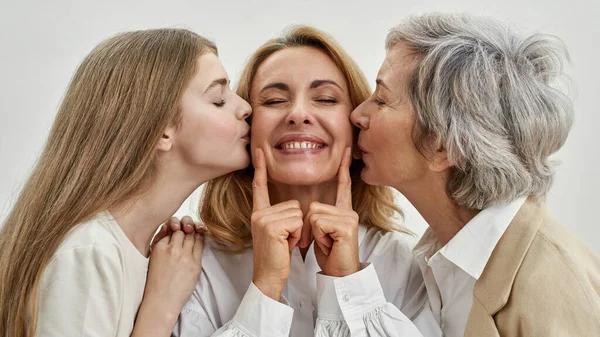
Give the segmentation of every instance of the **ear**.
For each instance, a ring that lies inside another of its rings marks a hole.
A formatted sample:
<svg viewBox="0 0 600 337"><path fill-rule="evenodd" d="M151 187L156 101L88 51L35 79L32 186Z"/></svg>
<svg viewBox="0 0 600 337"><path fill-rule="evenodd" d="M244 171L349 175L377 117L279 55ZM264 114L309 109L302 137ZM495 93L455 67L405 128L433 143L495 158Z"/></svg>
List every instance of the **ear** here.
<svg viewBox="0 0 600 337"><path fill-rule="evenodd" d="M157 145L157 150L166 152L170 151L173 145L174 141L174 137L176 129L177 128L173 125L166 128L163 133L162 136Z"/></svg>
<svg viewBox="0 0 600 337"><path fill-rule="evenodd" d="M434 150L430 153L428 164L430 170L436 172L441 172L453 166L452 162L448 158L447 152L443 145L438 148Z"/></svg>

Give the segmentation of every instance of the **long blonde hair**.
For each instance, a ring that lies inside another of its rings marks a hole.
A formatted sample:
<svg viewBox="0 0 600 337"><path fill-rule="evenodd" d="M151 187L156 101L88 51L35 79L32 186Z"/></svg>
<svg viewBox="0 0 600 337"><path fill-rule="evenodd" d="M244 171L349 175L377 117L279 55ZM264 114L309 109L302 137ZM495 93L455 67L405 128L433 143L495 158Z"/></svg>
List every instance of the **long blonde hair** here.
<svg viewBox="0 0 600 337"><path fill-rule="evenodd" d="M203 193L200 205L200 217L206 225L214 239L236 252L242 251L251 244L250 220L252 209L252 181L254 173L252 165L241 171L234 172L208 182ZM280 37L268 41L252 54L243 72L237 87L237 94L249 103L252 82L259 67L270 55L282 49L298 47L312 47L320 50L330 57L343 75L348 85L352 108L356 107L370 96L370 88L364 76L356 64L337 43L333 38L323 32L309 26L294 26ZM394 203L393 191L388 187L366 185L359 177L363 164L361 160L353 160L351 167L353 208L359 215L360 223L370 226L376 226L385 231L396 230L409 233L409 231L399 226L393 219L394 212L402 215L401 211ZM355 142L358 131L355 127Z"/></svg>
<svg viewBox="0 0 600 337"><path fill-rule="evenodd" d="M155 29L123 33L101 43L81 63L70 83L58 112L42 154L0 232L0 334L13 337L34 336L37 313L37 298L42 275L53 254L70 230L100 212L137 195L148 187L156 170L157 153L155 149L165 129L179 121L179 104L182 93L196 71L197 57L208 52L217 53L216 45L191 31L180 29Z"/></svg>

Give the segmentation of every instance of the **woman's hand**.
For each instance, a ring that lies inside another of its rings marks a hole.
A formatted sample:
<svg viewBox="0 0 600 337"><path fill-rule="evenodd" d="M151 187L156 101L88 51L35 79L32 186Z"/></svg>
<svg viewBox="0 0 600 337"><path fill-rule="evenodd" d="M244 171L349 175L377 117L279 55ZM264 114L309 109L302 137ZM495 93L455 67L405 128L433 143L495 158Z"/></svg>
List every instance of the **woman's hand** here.
<svg viewBox="0 0 600 337"><path fill-rule="evenodd" d="M172 217L168 222L160 226L159 230L153 238L151 243L151 247L153 247L155 243L159 242L163 238L168 235L171 235L175 232L181 230L186 234L190 234L195 232L203 235L206 231L205 227L196 222L189 216L185 216L180 220L176 217Z"/></svg>
<svg viewBox="0 0 600 337"><path fill-rule="evenodd" d="M199 278L201 270L203 243L203 236L199 233L186 234L182 231L177 231L161 238L154 246L151 254L148 275L142 303L137 317L132 336L170 336L173 327L184 305L190 297Z"/></svg>
<svg viewBox="0 0 600 337"><path fill-rule="evenodd" d="M268 191L267 169L262 149L256 149L253 162L255 169L254 179L252 184L253 192L253 212L251 218L251 229L253 241L254 261L254 269L253 282L262 293L278 302L290 271L290 252L300 239L303 223L303 214L298 201L290 200L271 206Z"/></svg>
<svg viewBox="0 0 600 337"><path fill-rule="evenodd" d="M327 275L341 277L346 276L359 271L360 267L358 248L358 224L359 216L352 208L351 178L349 172L351 161L350 148L347 148L343 155L338 173L337 195L335 206L316 202L311 202L304 220L310 224L313 236L316 244L314 248L317 261L323 272Z"/></svg>

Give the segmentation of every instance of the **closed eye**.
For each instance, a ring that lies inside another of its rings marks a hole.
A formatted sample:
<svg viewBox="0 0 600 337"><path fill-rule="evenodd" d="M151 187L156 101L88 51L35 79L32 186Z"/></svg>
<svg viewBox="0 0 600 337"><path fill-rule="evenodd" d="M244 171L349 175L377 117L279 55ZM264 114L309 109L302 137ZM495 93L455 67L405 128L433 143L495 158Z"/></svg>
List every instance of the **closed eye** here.
<svg viewBox="0 0 600 337"><path fill-rule="evenodd" d="M263 105L270 106L279 104L287 102L285 101L287 100L277 99L271 99L264 102Z"/></svg>
<svg viewBox="0 0 600 337"><path fill-rule="evenodd" d="M381 106L386 105L386 103L382 100L378 98L374 98L373 101L376 105Z"/></svg>
<svg viewBox="0 0 600 337"><path fill-rule="evenodd" d="M328 98L326 99L317 99L316 101L320 103L329 104L333 104L337 103L337 100L332 98Z"/></svg>
<svg viewBox="0 0 600 337"><path fill-rule="evenodd" d="M221 101L213 103L215 106L219 107L223 107L225 104L226 103L225 100L221 100Z"/></svg>

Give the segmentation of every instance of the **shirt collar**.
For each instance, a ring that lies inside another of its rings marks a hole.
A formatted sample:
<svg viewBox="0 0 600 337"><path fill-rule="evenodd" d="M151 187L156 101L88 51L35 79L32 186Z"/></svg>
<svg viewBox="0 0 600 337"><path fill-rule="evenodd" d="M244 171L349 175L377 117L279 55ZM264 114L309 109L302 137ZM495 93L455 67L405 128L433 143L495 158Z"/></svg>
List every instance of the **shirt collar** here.
<svg viewBox="0 0 600 337"><path fill-rule="evenodd" d="M413 253L417 258L422 269L435 255L441 255L447 260L451 262L475 279L479 279L494 249L516 214L527 198L521 197L506 204L499 204L491 206L481 211L462 228L443 248L431 228L427 229L423 236L414 248Z"/></svg>

